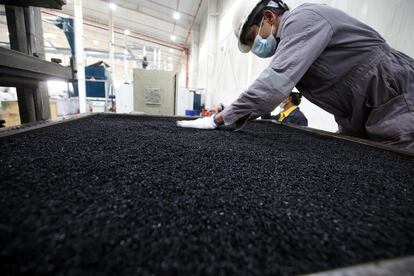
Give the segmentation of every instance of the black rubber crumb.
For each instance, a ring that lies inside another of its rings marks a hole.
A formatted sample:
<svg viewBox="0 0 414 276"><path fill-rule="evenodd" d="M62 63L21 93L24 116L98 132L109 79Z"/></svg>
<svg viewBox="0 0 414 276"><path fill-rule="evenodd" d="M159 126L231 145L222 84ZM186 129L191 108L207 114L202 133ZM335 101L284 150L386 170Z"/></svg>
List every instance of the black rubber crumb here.
<svg viewBox="0 0 414 276"><path fill-rule="evenodd" d="M204 131L178 128L172 119L114 117L99 116L59 125L33 133L0 140L0 275L280 275L288 275L321 271L375 260L414 254L414 160L379 150L334 139L324 139L281 126L265 123L251 123L241 132L226 130Z"/></svg>

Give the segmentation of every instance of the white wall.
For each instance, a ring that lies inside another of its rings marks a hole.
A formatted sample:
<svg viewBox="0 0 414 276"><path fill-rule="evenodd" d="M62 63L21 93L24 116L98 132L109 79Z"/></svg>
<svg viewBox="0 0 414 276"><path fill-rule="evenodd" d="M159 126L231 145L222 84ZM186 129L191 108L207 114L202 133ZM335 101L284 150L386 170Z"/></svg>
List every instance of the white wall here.
<svg viewBox="0 0 414 276"><path fill-rule="evenodd" d="M232 29L232 16L235 0L221 0L219 4L218 30L216 34L218 38L218 50L213 57L209 51L208 20L208 10L203 14L200 26L199 51L199 63L197 79L197 87L206 88L208 95L207 105L219 102L223 102L229 104L239 96L255 79L266 67L271 59L260 59L251 54L241 54L237 47L237 42ZM323 3L341 9L376 29L388 42L394 48L414 57L414 46L412 39L414 32L414 1L410 0L332 0L308 1L286 0L287 3L292 9L305 2ZM337 131L337 125L334 120L333 116L314 105L305 99L300 107L308 118L310 127L333 131ZM208 66L215 57L214 75L208 74Z"/></svg>

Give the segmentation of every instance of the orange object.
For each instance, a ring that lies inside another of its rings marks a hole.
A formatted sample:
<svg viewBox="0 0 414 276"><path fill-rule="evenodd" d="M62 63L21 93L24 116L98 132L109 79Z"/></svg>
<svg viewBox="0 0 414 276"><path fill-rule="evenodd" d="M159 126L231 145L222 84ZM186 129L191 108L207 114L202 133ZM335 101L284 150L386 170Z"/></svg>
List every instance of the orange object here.
<svg viewBox="0 0 414 276"><path fill-rule="evenodd" d="M205 117L209 117L212 116L212 112L208 111L210 110L202 109L201 111L201 115Z"/></svg>

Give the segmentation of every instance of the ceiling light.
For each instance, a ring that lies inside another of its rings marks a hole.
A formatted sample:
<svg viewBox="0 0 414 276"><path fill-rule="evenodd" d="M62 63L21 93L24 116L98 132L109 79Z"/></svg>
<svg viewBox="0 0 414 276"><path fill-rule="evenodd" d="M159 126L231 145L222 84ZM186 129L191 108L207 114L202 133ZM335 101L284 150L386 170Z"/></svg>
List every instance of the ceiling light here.
<svg viewBox="0 0 414 276"><path fill-rule="evenodd" d="M100 43L98 41L94 40L93 43L94 45L98 45Z"/></svg>
<svg viewBox="0 0 414 276"><path fill-rule="evenodd" d="M173 53L173 49L171 47L169 50L170 53Z"/></svg>
<svg viewBox="0 0 414 276"><path fill-rule="evenodd" d="M173 14L173 18L176 20L180 19L180 13L178 12L174 12Z"/></svg>
<svg viewBox="0 0 414 276"><path fill-rule="evenodd" d="M127 28L124 32L125 35L130 35L130 30L128 29Z"/></svg>
<svg viewBox="0 0 414 276"><path fill-rule="evenodd" d="M117 9L117 5L116 4L111 2L109 5L109 8L114 11L115 10Z"/></svg>
<svg viewBox="0 0 414 276"><path fill-rule="evenodd" d="M48 39L49 37L49 39L52 38L56 38L56 35L52 33L44 33L43 37L44 35L44 38Z"/></svg>
<svg viewBox="0 0 414 276"><path fill-rule="evenodd" d="M175 35L171 35L171 39L172 41L176 41L176 36Z"/></svg>

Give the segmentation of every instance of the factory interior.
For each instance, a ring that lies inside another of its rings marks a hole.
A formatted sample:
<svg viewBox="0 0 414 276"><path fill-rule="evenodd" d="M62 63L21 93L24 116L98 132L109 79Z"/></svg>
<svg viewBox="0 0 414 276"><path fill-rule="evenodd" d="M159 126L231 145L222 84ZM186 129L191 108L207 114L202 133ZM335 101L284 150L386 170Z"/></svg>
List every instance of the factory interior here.
<svg viewBox="0 0 414 276"><path fill-rule="evenodd" d="M114 0L0 0L0 275L309 275L326 276L365 275L414 276L414 0Z"/></svg>

